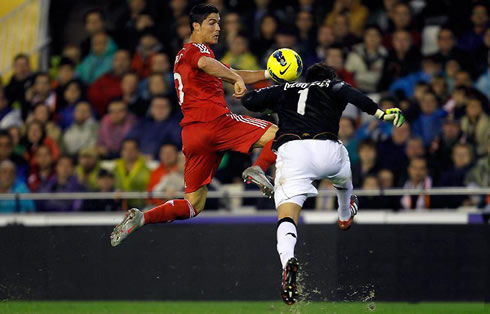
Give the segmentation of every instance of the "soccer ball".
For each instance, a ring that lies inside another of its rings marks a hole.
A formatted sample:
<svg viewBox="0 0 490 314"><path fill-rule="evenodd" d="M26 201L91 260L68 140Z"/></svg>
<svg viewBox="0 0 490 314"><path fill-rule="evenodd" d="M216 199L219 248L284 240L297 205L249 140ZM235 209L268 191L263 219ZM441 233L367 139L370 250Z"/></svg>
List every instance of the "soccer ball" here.
<svg viewBox="0 0 490 314"><path fill-rule="evenodd" d="M281 48L273 52L270 56L267 63L267 70L270 75L271 79L278 83L282 83L294 81L301 75L303 69L303 65L301 57L293 50L285 48Z"/></svg>

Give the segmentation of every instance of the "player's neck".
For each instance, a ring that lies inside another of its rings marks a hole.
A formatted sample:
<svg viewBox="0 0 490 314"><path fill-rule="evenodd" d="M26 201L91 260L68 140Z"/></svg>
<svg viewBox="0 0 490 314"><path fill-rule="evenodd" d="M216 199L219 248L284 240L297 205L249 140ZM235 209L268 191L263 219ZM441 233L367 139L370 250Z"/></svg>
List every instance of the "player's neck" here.
<svg viewBox="0 0 490 314"><path fill-rule="evenodd" d="M208 45L202 38L202 37L195 33L192 33L190 37L189 42L192 42L204 44Z"/></svg>

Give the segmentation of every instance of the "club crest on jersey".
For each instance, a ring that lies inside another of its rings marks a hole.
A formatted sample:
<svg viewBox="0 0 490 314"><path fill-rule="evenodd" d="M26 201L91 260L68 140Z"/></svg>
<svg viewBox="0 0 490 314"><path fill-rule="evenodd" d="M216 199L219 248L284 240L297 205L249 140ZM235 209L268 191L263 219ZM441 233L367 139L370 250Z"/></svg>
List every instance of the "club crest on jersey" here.
<svg viewBox="0 0 490 314"><path fill-rule="evenodd" d="M274 58L279 62L281 66L285 66L287 63L284 56L283 57L282 51L278 50L280 51L276 51L273 55Z"/></svg>
<svg viewBox="0 0 490 314"><path fill-rule="evenodd" d="M210 54L210 52L208 48L203 44L199 43L193 43L193 45L197 47L197 49L198 47L201 53L205 53Z"/></svg>

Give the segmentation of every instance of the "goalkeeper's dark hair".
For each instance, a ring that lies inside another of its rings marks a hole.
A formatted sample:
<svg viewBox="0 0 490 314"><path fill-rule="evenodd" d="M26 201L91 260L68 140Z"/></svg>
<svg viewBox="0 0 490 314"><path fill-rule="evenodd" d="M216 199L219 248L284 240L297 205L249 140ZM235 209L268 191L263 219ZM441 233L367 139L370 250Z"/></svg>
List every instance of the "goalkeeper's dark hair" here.
<svg viewBox="0 0 490 314"><path fill-rule="evenodd" d="M189 14L189 19L191 31L192 33L194 30L193 23L197 23L201 25L202 23L210 14L215 13L219 13L219 11L216 6L215 6L211 4L202 3L194 6L192 8Z"/></svg>
<svg viewBox="0 0 490 314"><path fill-rule="evenodd" d="M331 80L336 78L336 71L334 68L327 65L323 63L315 63L307 69L305 76L305 82L309 82L328 80L326 79Z"/></svg>

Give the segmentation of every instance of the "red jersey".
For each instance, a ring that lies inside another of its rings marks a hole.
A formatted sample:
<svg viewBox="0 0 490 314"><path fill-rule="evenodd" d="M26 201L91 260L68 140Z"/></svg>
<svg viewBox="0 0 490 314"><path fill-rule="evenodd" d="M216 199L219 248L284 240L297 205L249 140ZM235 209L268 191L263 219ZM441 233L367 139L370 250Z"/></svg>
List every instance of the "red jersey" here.
<svg viewBox="0 0 490 314"><path fill-rule="evenodd" d="M208 45L200 43L191 42L184 45L177 55L174 66L174 79L180 106L184 116L181 122L181 127L196 122L208 122L214 120L220 116L230 112L229 108L225 101L223 84L222 80L214 76L208 74L198 68L198 62L201 56L205 56L215 58L214 54Z"/></svg>

